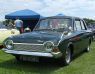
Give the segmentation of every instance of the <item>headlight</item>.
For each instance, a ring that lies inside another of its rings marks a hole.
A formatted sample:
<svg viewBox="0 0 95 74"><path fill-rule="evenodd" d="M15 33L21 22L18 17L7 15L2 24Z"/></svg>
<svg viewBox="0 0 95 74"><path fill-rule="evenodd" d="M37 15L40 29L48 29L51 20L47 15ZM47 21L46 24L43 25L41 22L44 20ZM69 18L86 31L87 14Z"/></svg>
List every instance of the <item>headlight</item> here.
<svg viewBox="0 0 95 74"><path fill-rule="evenodd" d="M13 41L11 40L7 40L5 43L6 48L8 49L12 49L13 47Z"/></svg>
<svg viewBox="0 0 95 74"><path fill-rule="evenodd" d="M48 41L44 43L45 50L48 52L51 52L54 46L54 43L50 41Z"/></svg>

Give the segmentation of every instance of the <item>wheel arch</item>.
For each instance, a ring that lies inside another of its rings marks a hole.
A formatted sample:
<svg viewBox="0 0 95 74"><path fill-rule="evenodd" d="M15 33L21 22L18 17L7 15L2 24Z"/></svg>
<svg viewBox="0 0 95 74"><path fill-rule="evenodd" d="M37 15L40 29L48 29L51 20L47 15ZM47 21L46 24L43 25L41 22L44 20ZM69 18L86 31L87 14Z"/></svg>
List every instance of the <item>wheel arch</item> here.
<svg viewBox="0 0 95 74"><path fill-rule="evenodd" d="M93 39L89 38L89 45L91 45L92 40Z"/></svg>
<svg viewBox="0 0 95 74"><path fill-rule="evenodd" d="M72 42L70 42L69 44L68 42L68 47L71 51L71 55L75 54L74 53L74 46Z"/></svg>

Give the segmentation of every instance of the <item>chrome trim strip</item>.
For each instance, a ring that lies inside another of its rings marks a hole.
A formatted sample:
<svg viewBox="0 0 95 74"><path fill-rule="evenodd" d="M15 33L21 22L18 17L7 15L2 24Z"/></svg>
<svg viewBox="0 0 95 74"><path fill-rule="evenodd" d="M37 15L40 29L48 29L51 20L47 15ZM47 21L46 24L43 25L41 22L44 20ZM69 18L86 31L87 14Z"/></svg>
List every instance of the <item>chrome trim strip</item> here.
<svg viewBox="0 0 95 74"><path fill-rule="evenodd" d="M51 41L47 41L42 44L38 44L30 43L12 43L14 44L18 44L21 45L19 44L28 45L43 45L47 42L51 42L53 45L54 46L55 46L53 42Z"/></svg>
<svg viewBox="0 0 95 74"><path fill-rule="evenodd" d="M21 45L19 44L28 45L45 45L43 44L38 44L26 43L12 43L14 44L18 44Z"/></svg>
<svg viewBox="0 0 95 74"><path fill-rule="evenodd" d="M58 43L57 46L58 46L61 41L62 41L63 37L64 34L62 33L61 37L59 38L61 38Z"/></svg>

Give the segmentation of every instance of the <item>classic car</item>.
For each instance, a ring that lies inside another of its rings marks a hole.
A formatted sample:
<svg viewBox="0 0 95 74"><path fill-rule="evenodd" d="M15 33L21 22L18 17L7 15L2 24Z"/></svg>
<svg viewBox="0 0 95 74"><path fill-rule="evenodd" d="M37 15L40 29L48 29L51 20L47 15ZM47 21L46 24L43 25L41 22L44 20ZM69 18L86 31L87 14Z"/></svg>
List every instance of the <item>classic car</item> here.
<svg viewBox="0 0 95 74"><path fill-rule="evenodd" d="M90 31L91 29L91 34L93 42L95 39L95 23L92 23L87 26Z"/></svg>
<svg viewBox="0 0 95 74"><path fill-rule="evenodd" d="M3 44L2 45L3 42L7 37L15 35L20 34L18 30L10 28L2 24L1 26L0 24L0 48L2 48L2 46Z"/></svg>
<svg viewBox="0 0 95 74"><path fill-rule="evenodd" d="M16 58L18 60L27 56L27 58L31 56L33 59L38 60L43 57L46 58L53 58L57 60L57 59L61 59L62 63L64 63L64 65L68 65L71 61L72 57L84 50L88 52L91 49L89 48L91 43L90 31L87 30L87 27L85 21L77 17L63 16L51 16L53 17L48 17L40 19L38 23L34 29L33 32L27 33L22 34L10 37L5 40L4 43L3 42L5 48L3 50L7 53L14 55Z"/></svg>

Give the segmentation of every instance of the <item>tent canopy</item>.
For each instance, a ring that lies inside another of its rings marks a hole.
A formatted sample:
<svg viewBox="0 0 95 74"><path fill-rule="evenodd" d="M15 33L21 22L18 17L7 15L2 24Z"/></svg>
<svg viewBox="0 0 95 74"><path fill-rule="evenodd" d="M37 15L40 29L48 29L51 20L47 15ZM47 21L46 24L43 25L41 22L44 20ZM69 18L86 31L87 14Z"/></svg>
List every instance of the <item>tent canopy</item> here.
<svg viewBox="0 0 95 74"><path fill-rule="evenodd" d="M14 19L18 18L24 20L24 19L28 19L37 18L35 19L40 18L40 14L37 13L31 10L27 9L23 10L20 10L9 14L5 15L5 19Z"/></svg>

